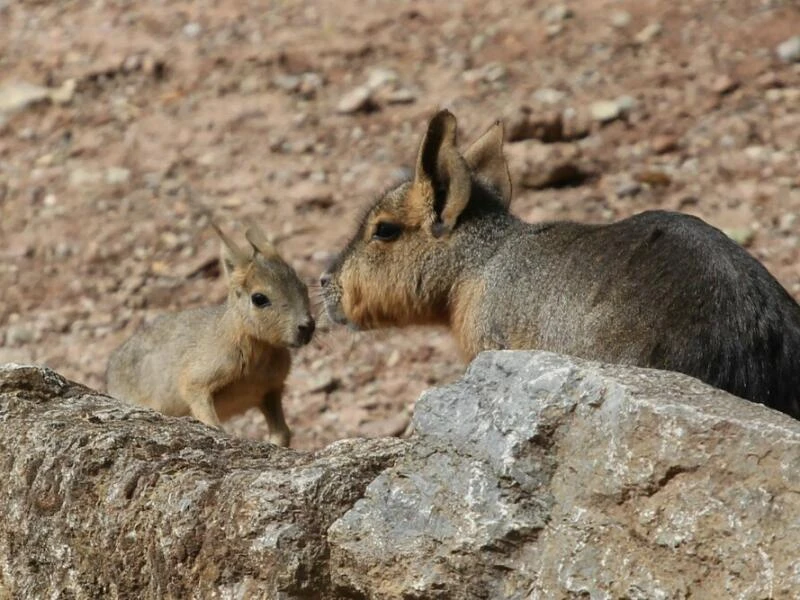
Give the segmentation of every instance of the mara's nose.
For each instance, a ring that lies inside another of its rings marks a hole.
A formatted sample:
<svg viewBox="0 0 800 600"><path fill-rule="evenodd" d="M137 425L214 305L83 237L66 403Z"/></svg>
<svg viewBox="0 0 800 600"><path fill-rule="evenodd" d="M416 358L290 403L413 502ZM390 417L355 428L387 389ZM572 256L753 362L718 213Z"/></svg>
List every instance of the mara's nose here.
<svg viewBox="0 0 800 600"><path fill-rule="evenodd" d="M307 344L312 338L313 334L315 330L315 322L313 318L309 318L309 320L302 324L298 326L298 339L301 345Z"/></svg>

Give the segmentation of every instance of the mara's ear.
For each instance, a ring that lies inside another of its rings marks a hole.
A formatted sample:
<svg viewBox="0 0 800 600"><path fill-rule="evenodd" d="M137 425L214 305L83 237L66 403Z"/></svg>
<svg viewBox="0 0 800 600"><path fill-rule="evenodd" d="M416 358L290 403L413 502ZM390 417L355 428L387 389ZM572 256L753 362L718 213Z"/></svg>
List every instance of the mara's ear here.
<svg viewBox="0 0 800 600"><path fill-rule="evenodd" d="M245 235L253 250L254 254L259 254L268 259L273 258L278 258L278 252L274 246L263 232L254 222L250 221L249 225L246 231Z"/></svg>
<svg viewBox="0 0 800 600"><path fill-rule="evenodd" d="M223 233L218 225L212 221L211 225L221 241L221 259L226 275L229 279L234 271L245 266L250 258L227 236Z"/></svg>
<svg viewBox="0 0 800 600"><path fill-rule="evenodd" d="M414 180L410 197L411 209L421 223L430 222L430 231L436 237L440 237L450 232L454 228L458 218L468 203L471 190L471 182L468 166L456 148L456 118L448 110L442 110L432 118L419 150Z"/></svg>
<svg viewBox="0 0 800 600"><path fill-rule="evenodd" d="M504 206L508 208L511 200L512 188L511 180L507 162L503 154L504 127L502 121L496 121L481 137L471 144L465 153L464 157L474 176L488 185L497 192Z"/></svg>

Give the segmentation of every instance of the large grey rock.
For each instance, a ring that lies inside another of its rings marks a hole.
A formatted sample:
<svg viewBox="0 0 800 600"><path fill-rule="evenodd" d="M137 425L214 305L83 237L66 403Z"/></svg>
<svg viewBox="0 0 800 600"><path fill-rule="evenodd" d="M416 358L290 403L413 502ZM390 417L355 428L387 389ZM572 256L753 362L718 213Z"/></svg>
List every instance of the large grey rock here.
<svg viewBox="0 0 800 600"><path fill-rule="evenodd" d="M739 399L678 374L591 363L544 353L497 352L479 355L461 382L426 393L416 406L414 420L418 438L413 448L368 486L365 496L329 529L332 579L340 596L360 598L478 599L589 598L797 598L800 588L800 423L784 415Z"/></svg>
<svg viewBox="0 0 800 600"><path fill-rule="evenodd" d="M123 405L39 367L0 366L0 598L74 597L79 598L471 599L628 598L800 598L800 422L677 374L592 363L546 353L496 352L479 355L460 383L426 393L417 404L412 440L347 440L310 455L229 437L189 419L169 419L147 410Z"/></svg>
<svg viewBox="0 0 800 600"><path fill-rule="evenodd" d="M0 366L0 547L0 598L293 598L328 599L330 595L326 533L328 526L354 503L369 482L403 450L405 443L396 439L343 441L315 454L298 453L266 444L233 439L190 419L168 419L148 410L130 407L72 383L45 368Z"/></svg>

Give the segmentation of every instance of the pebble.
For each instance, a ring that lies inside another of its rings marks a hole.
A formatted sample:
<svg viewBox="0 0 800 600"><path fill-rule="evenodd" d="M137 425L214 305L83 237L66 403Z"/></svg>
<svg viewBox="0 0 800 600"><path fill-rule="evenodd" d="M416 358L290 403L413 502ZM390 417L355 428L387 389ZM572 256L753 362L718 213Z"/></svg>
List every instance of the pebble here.
<svg viewBox="0 0 800 600"><path fill-rule="evenodd" d="M612 26L616 28L624 28L631 24L632 19L631 15L626 11L616 10L611 13L610 21Z"/></svg>
<svg viewBox="0 0 800 600"><path fill-rule="evenodd" d="M128 182L131 174L129 169L118 167L111 167L106 170L105 179L106 183L110 185L120 185Z"/></svg>
<svg viewBox="0 0 800 600"><path fill-rule="evenodd" d="M544 21L548 23L558 23L567 19L571 18L574 14L571 8L564 4L557 4L546 9L543 15Z"/></svg>
<svg viewBox="0 0 800 600"><path fill-rule="evenodd" d="M318 375L312 379L308 388L307 387L307 392L312 394L317 393L330 393L340 388L341 386L341 379L332 375L329 373L324 373Z"/></svg>
<svg viewBox="0 0 800 600"><path fill-rule="evenodd" d="M398 81L398 76L396 72L390 69L384 68L376 68L371 70L365 85L369 89L374 91L390 84L393 84Z"/></svg>
<svg viewBox="0 0 800 600"><path fill-rule="evenodd" d="M11 82L0 87L0 114L5 113L11 113L28 108L36 104L50 99L51 92L48 88L24 82Z"/></svg>
<svg viewBox="0 0 800 600"><path fill-rule="evenodd" d="M654 187L666 187L670 185L673 179L665 172L658 170L644 170L636 174L636 180Z"/></svg>
<svg viewBox="0 0 800 600"><path fill-rule="evenodd" d="M651 142L651 147L654 153L661 154L672 152L678 149L678 140L675 136L667 134L656 135Z"/></svg>
<svg viewBox="0 0 800 600"><path fill-rule="evenodd" d="M777 45L776 52L780 59L786 62L800 62L800 35L796 35Z"/></svg>
<svg viewBox="0 0 800 600"><path fill-rule="evenodd" d="M711 88L714 92L720 95L725 95L730 93L739 87L739 82L726 74L723 74L716 77L712 83Z"/></svg>
<svg viewBox="0 0 800 600"><path fill-rule="evenodd" d="M533 99L543 104L555 105L564 101L567 95L565 92L551 88L540 88L533 93Z"/></svg>
<svg viewBox="0 0 800 600"><path fill-rule="evenodd" d="M50 92L50 99L57 104L62 105L68 104L73 100L77 86L77 81L71 78L64 81L60 87Z"/></svg>
<svg viewBox="0 0 800 600"><path fill-rule="evenodd" d="M495 62L487 64L480 68L468 70L462 73L462 78L468 83L474 83L479 81L483 81L489 83L494 83L503 80L507 75L507 70L505 66L500 63Z"/></svg>
<svg viewBox="0 0 800 600"><path fill-rule="evenodd" d="M660 23L651 23L641 30L635 37L635 41L641 44L648 43L660 35L662 31L662 27Z"/></svg>
<svg viewBox="0 0 800 600"><path fill-rule="evenodd" d="M592 121L591 116L586 110L577 110L571 107L567 107L563 112L562 118L564 126L564 138L568 140L576 140L585 138L590 134Z"/></svg>
<svg viewBox="0 0 800 600"><path fill-rule="evenodd" d="M627 95L623 95L618 97L615 101L621 113L628 114L636 108L637 104L637 100L633 96Z"/></svg>
<svg viewBox="0 0 800 600"><path fill-rule="evenodd" d="M298 75L283 74L279 74L273 78L274 85L286 92L293 92L298 90L302 79Z"/></svg>
<svg viewBox="0 0 800 600"><path fill-rule="evenodd" d="M186 24L183 28L183 34L190 38L195 38L201 34L202 28L197 22L191 22Z"/></svg>
<svg viewBox="0 0 800 600"><path fill-rule="evenodd" d="M70 172L68 180L70 186L79 187L86 185L98 184L103 178L102 174L79 167L74 169Z"/></svg>
<svg viewBox="0 0 800 600"><path fill-rule="evenodd" d="M505 118L507 125L507 138L509 142L531 139L537 139L548 144L564 140L564 128L561 114L553 111L540 113L534 113L528 106L520 106Z"/></svg>
<svg viewBox="0 0 800 600"><path fill-rule="evenodd" d="M407 88L401 88L385 94L385 100L390 104L409 104L415 102L417 98L416 94Z"/></svg>
<svg viewBox="0 0 800 600"><path fill-rule="evenodd" d="M615 101L596 101L591 104L589 108L592 119L602 123L609 122L619 118L622 113L619 104Z"/></svg>
<svg viewBox="0 0 800 600"><path fill-rule="evenodd" d="M372 97L372 90L366 86L360 86L355 88L343 96L337 105L337 112L341 114L354 114L360 112L370 112L378 108Z"/></svg>
<svg viewBox="0 0 800 600"><path fill-rule="evenodd" d="M724 230L724 233L731 239L742 246L746 247L750 245L755 237L755 233L751 228L745 227L741 227L737 228L733 228Z"/></svg>
<svg viewBox="0 0 800 600"><path fill-rule="evenodd" d="M620 198L633 197L637 195L641 192L642 188L641 183L634 181L626 181L621 183L617 186L615 191L616 195Z"/></svg>

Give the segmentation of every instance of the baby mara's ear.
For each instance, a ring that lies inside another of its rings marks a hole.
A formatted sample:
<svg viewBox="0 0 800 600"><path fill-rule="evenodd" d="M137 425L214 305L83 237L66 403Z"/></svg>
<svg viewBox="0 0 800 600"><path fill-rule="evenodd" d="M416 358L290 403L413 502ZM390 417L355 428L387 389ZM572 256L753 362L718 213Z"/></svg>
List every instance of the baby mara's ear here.
<svg viewBox="0 0 800 600"><path fill-rule="evenodd" d="M254 222L250 221L245 236L252 248L254 253L258 254L267 259L275 259L279 257L277 250L264 233Z"/></svg>
<svg viewBox="0 0 800 600"><path fill-rule="evenodd" d="M512 192L512 185L508 165L503 153L504 127L502 121L496 121L483 135L473 142L464 154L464 158L472 172L473 176L489 186L497 193L504 207L509 208Z"/></svg>
<svg viewBox="0 0 800 600"><path fill-rule="evenodd" d="M221 241L221 258L224 270L229 280L234 271L245 268L251 258L231 239L227 235L223 233L218 224L212 221L211 225L214 230Z"/></svg>
<svg viewBox="0 0 800 600"><path fill-rule="evenodd" d="M471 183L468 165L456 148L457 121L453 114L446 110L441 110L430 121L418 153L415 175L409 198L409 211L419 222L429 224L430 231L434 237L441 237L450 233L469 200L471 191Z"/></svg>

